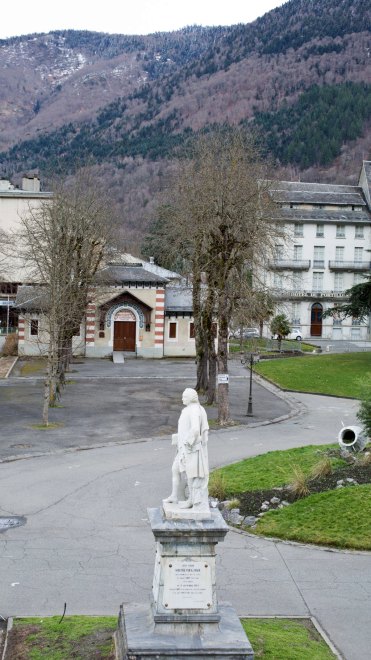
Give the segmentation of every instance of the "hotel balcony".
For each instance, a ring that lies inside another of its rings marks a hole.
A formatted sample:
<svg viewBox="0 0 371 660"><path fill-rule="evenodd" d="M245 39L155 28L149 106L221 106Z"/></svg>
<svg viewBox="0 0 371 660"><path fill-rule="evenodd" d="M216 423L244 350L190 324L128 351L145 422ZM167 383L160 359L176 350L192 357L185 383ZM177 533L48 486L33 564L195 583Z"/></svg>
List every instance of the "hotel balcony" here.
<svg viewBox="0 0 371 660"><path fill-rule="evenodd" d="M342 300L347 300L347 296L346 296L344 291L324 290L321 291L317 290L294 290L280 289L274 288L276 289L272 289L272 295L275 299L280 300L288 300L286 299L294 300L317 299L322 298L341 301Z"/></svg>
<svg viewBox="0 0 371 660"><path fill-rule="evenodd" d="M333 271L347 271L351 272L356 271L366 271L370 270L371 265L371 261L353 261L329 260L329 269Z"/></svg>
<svg viewBox="0 0 371 660"><path fill-rule="evenodd" d="M311 260L305 260L285 259L287 260L279 259L274 259L273 261L269 261L269 268L273 270L297 270L302 271L309 270L311 264Z"/></svg>

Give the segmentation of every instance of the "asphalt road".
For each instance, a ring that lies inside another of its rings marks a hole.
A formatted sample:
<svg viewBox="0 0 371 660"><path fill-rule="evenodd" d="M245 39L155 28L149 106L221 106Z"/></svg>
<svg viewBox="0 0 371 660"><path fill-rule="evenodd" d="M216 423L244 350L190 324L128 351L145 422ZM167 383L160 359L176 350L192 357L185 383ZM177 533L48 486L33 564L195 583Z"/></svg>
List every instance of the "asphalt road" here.
<svg viewBox="0 0 371 660"><path fill-rule="evenodd" d="M42 431L34 427L41 423L41 411L43 396L43 378L42 373L22 377L22 360L17 364L9 379L0 381L0 460L8 460L11 456L33 455L62 450L124 442L162 435L169 436L175 431L181 407L181 395L185 387L193 387L195 383L195 360L127 360L124 365L114 364L108 360L81 360L72 365L72 371L68 376L71 381L64 390L59 408L50 409L50 421L60 424L58 428ZM230 386L231 416L238 424L259 423L279 417L288 413L290 409L284 398L279 398L257 383L253 384L253 418L246 417L248 400L249 372L237 361L230 361ZM208 409L209 419L217 419L217 409L213 407Z"/></svg>
<svg viewBox="0 0 371 660"><path fill-rule="evenodd" d="M67 613L117 614L120 603L147 602L150 594L155 553L154 540L147 520L147 507L157 507L170 490L170 468L173 452L167 437L84 451L66 452L0 464L0 515L24 515L27 521L23 527L11 529L0 535L0 612L1 616L61 614L67 601ZM335 551L261 539L248 534L231 531L218 547L217 579L219 598L232 602L239 615L314 615L346 660L368 660L371 643L371 553ZM271 450L314 443L320 444L335 440L342 420L348 425L356 421L357 401L297 394L294 399L302 408L302 413L277 424L216 431L210 433L210 462L213 467Z"/></svg>

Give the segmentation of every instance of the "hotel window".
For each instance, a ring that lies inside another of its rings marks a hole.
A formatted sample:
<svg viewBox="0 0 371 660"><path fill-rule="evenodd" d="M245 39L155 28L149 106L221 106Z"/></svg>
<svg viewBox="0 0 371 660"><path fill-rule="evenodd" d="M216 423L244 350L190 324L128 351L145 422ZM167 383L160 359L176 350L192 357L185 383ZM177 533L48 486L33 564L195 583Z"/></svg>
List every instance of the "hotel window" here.
<svg viewBox="0 0 371 660"><path fill-rule="evenodd" d="M274 257L276 260L280 260L284 258L284 246L282 245L276 245L274 249Z"/></svg>
<svg viewBox="0 0 371 660"><path fill-rule="evenodd" d="M304 234L303 229L303 224L295 223L294 226L294 236L297 237L303 237Z"/></svg>
<svg viewBox="0 0 371 660"><path fill-rule="evenodd" d="M335 273L334 278L334 291L337 292L342 292L344 288L344 282L343 273Z"/></svg>
<svg viewBox="0 0 371 660"><path fill-rule="evenodd" d="M194 322L190 322L189 327L189 339L194 339L195 337L195 327Z"/></svg>
<svg viewBox="0 0 371 660"><path fill-rule="evenodd" d="M295 245L294 248L294 261L298 261L302 260L302 254L303 246L301 245Z"/></svg>
<svg viewBox="0 0 371 660"><path fill-rule="evenodd" d="M354 250L354 261L360 263L358 262L362 262L363 258L363 248L361 247L355 247Z"/></svg>
<svg viewBox="0 0 371 660"><path fill-rule="evenodd" d="M298 272L300 273L294 273L293 276L292 280L293 284L293 290L296 291L300 291L302 288L302 273Z"/></svg>
<svg viewBox="0 0 371 660"><path fill-rule="evenodd" d="M338 262L342 262L344 259L344 247L340 246L337 246L335 252L335 260Z"/></svg>
<svg viewBox="0 0 371 660"><path fill-rule="evenodd" d="M324 224L320 223L316 225L316 237L324 237Z"/></svg>
<svg viewBox="0 0 371 660"><path fill-rule="evenodd" d="M325 248L322 246L314 246L314 250L313 265L314 268L324 268Z"/></svg>
<svg viewBox="0 0 371 660"><path fill-rule="evenodd" d="M363 239L364 237L364 227L361 225L356 225L355 230L355 238L358 239Z"/></svg>
<svg viewBox="0 0 371 660"><path fill-rule="evenodd" d="M274 287L278 289L281 289L282 287L282 275L278 274L279 273L274 273Z"/></svg>
<svg viewBox="0 0 371 660"><path fill-rule="evenodd" d="M177 322L172 322L170 321L169 323L168 338L173 340L177 339Z"/></svg>
<svg viewBox="0 0 371 660"><path fill-rule="evenodd" d="M292 303L292 320L291 318L292 325L300 325L301 321L300 320L300 312L301 304L299 303Z"/></svg>
<svg viewBox="0 0 371 660"><path fill-rule="evenodd" d="M313 291L317 292L321 292L323 289L323 273L321 272L313 272Z"/></svg>
<svg viewBox="0 0 371 660"><path fill-rule="evenodd" d="M336 225L336 238L345 238L345 225Z"/></svg>
<svg viewBox="0 0 371 660"><path fill-rule="evenodd" d="M353 284L354 285L356 285L364 282L365 280L365 279L361 273L354 273Z"/></svg>
<svg viewBox="0 0 371 660"><path fill-rule="evenodd" d="M30 336L38 336L39 328L39 321L36 319L31 319L30 322Z"/></svg>

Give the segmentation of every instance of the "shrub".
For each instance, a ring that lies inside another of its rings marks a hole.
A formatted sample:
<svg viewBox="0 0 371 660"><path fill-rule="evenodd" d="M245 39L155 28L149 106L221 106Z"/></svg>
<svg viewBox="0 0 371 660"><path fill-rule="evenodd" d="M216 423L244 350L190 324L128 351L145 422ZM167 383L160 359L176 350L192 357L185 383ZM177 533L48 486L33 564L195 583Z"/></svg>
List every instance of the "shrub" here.
<svg viewBox="0 0 371 660"><path fill-rule="evenodd" d="M369 375L359 380L360 388L361 386L361 400L359 409L357 413L357 418L361 423L365 432L369 438L371 435L371 376Z"/></svg>
<svg viewBox="0 0 371 660"><path fill-rule="evenodd" d="M240 501L236 498L231 500L226 504L226 508L230 510L233 509L239 508L241 505Z"/></svg>
<svg viewBox="0 0 371 660"><path fill-rule="evenodd" d="M16 356L18 353L18 336L16 333L12 333L7 335L3 348L2 355L6 357L12 356Z"/></svg>
<svg viewBox="0 0 371 660"><path fill-rule="evenodd" d="M217 471L210 474L209 487L209 496L216 498L221 501L225 500L227 496L226 493L226 488L225 479L222 473Z"/></svg>
<svg viewBox="0 0 371 660"><path fill-rule="evenodd" d="M310 473L310 478L313 479L329 476L333 473L333 468L332 463L329 457L324 457L317 463L313 467Z"/></svg>
<svg viewBox="0 0 371 660"><path fill-rule="evenodd" d="M307 496L310 492L307 484L307 478L302 469L298 466L293 466L293 479L289 486L290 491L291 491L297 499L302 498Z"/></svg>

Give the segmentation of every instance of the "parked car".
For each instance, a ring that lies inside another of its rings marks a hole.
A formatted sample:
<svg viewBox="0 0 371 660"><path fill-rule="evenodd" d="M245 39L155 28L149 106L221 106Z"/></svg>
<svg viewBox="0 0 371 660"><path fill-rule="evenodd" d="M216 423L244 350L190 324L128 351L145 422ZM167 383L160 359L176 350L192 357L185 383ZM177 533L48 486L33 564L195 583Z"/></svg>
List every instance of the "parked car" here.
<svg viewBox="0 0 371 660"><path fill-rule="evenodd" d="M242 338L245 339L258 338L260 337L260 333L258 329L259 328L244 328L242 332ZM235 329L237 330L231 332L229 336L235 339L240 339L241 335L241 330L239 329Z"/></svg>
<svg viewBox="0 0 371 660"><path fill-rule="evenodd" d="M284 339L302 341L302 332L298 329L296 328L292 328L290 332ZM272 336L272 339L278 339L278 335L276 334Z"/></svg>

